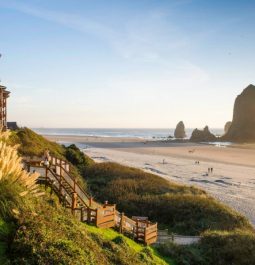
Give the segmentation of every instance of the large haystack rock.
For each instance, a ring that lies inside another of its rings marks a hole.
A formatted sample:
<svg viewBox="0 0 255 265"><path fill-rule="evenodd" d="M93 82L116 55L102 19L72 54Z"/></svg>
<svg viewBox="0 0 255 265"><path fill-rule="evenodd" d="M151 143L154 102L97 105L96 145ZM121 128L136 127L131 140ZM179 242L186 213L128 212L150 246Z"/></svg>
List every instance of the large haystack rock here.
<svg viewBox="0 0 255 265"><path fill-rule="evenodd" d="M225 124L224 129L225 134L228 133L229 130L231 126L232 122L230 121L229 121Z"/></svg>
<svg viewBox="0 0 255 265"><path fill-rule="evenodd" d="M217 137L209 131L209 129L207 125L203 130L195 129L192 133L190 140L190 141L197 142L205 142L216 141L217 139Z"/></svg>
<svg viewBox="0 0 255 265"><path fill-rule="evenodd" d="M182 139L186 137L185 126L183 122L184 121L180 121L177 125L174 133L175 138L180 139Z"/></svg>
<svg viewBox="0 0 255 265"><path fill-rule="evenodd" d="M222 138L222 140L237 142L255 142L255 85L250 85L244 89L242 93L236 98L234 107L233 120L231 125L227 133Z"/></svg>

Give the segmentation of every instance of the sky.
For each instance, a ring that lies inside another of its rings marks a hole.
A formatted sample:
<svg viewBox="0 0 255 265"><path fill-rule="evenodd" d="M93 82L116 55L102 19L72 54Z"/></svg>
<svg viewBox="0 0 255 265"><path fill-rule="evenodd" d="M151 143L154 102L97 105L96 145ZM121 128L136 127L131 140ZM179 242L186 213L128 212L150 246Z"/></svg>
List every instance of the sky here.
<svg viewBox="0 0 255 265"><path fill-rule="evenodd" d="M220 0L55 0L0 0L0 74L1 84L6 85L12 93L8 103L8 121L17 121L19 125L31 127L88 128L173 128L181 119L189 129L208 125L214 128L222 128L227 121L232 119L234 99L248 84L255 84L255 54L254 50L255 36L255 1Z"/></svg>

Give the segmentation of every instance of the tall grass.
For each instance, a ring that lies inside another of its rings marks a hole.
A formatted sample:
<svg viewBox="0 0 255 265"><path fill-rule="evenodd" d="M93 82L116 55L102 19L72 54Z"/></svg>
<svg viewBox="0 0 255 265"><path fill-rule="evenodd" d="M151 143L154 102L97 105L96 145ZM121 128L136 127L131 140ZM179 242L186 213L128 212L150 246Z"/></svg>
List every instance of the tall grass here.
<svg viewBox="0 0 255 265"><path fill-rule="evenodd" d="M7 181L11 184L17 183L24 187L26 189L25 190L33 192L37 189L36 182L37 177L38 179L38 174L35 173L31 174L28 173L23 169L22 160L18 155L17 151L17 147L15 147L8 145L7 141L9 137L10 133L6 132L2 133L0 133L0 182L4 182ZM23 193L19 195L23 195L25 193Z"/></svg>
<svg viewBox="0 0 255 265"><path fill-rule="evenodd" d="M148 216L150 220L158 222L160 227L169 229L169 231L180 234L193 235L198 235L207 230L232 230L238 228L252 229L249 223L243 216L209 196L202 190L194 187L181 185L168 181L160 177L135 168L127 167L119 164L106 162L92 165L87 169L86 179L94 197L100 201L109 201L109 203L116 203L119 210L124 212L128 215Z"/></svg>
<svg viewBox="0 0 255 265"><path fill-rule="evenodd" d="M29 193L36 195L37 197L40 193L36 184L36 179L38 178L38 174L35 173L31 174L27 173L23 168L22 159L18 155L17 150L18 146L13 146L9 144L10 132L0 132L0 215L3 219L7 219L14 214L19 214L19 209L22 203L22 197Z"/></svg>

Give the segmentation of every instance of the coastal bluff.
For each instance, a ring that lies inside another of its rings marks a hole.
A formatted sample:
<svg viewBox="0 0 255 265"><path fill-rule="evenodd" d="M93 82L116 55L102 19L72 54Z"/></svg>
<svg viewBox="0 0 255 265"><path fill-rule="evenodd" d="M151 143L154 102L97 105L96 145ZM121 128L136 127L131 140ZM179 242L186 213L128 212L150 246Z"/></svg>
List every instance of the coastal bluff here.
<svg viewBox="0 0 255 265"><path fill-rule="evenodd" d="M225 141L240 142L255 142L255 86L250 84L249 86L245 88L241 94L237 96L234 106L233 119L232 123L229 129L226 134L221 139Z"/></svg>

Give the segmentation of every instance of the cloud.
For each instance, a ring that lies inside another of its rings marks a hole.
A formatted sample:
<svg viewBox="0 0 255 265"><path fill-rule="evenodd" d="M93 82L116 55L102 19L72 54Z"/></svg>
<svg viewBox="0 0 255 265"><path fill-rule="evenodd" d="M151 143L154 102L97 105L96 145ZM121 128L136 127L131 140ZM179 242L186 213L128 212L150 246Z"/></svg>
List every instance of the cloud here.
<svg viewBox="0 0 255 265"><path fill-rule="evenodd" d="M14 10L29 15L48 21L60 24L66 27L82 32L88 32L104 37L110 36L115 33L109 28L100 23L88 18L82 17L75 14L56 11L40 8L29 5L19 2L14 1L10 1L6 2L0 1L0 5L3 7Z"/></svg>
<svg viewBox="0 0 255 265"><path fill-rule="evenodd" d="M156 60L163 52L173 50L184 46L187 44L185 37L166 21L167 14L161 10L154 10L138 16L136 17L131 17L120 26L117 22L115 26L107 26L107 20L106 23L99 22L92 18L75 14L45 9L15 1L0 1L0 6L10 9L44 20L56 23L68 28L84 33L94 35L106 42L120 55L124 58L129 59L134 59L134 58L146 61Z"/></svg>

